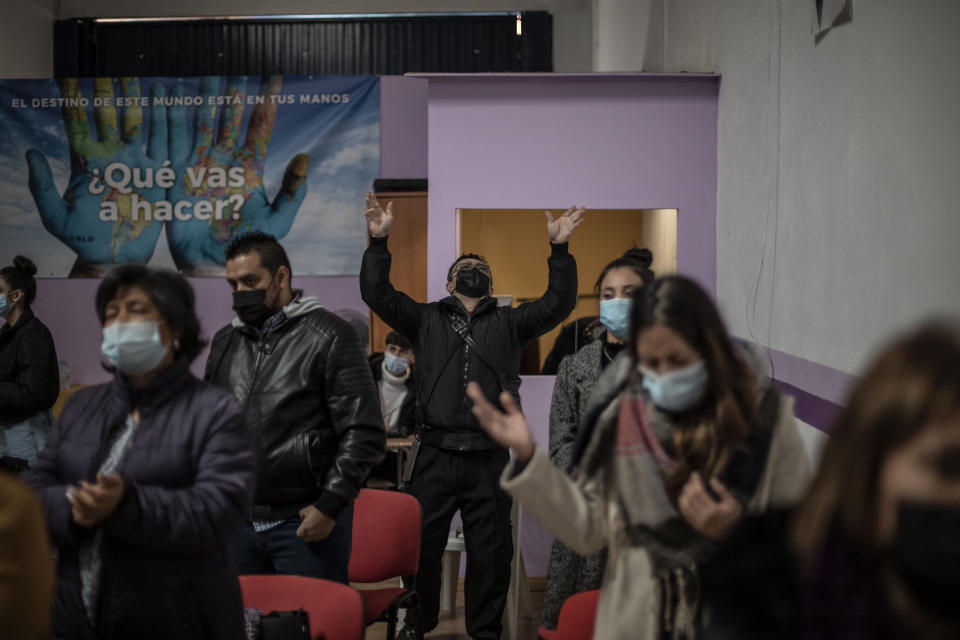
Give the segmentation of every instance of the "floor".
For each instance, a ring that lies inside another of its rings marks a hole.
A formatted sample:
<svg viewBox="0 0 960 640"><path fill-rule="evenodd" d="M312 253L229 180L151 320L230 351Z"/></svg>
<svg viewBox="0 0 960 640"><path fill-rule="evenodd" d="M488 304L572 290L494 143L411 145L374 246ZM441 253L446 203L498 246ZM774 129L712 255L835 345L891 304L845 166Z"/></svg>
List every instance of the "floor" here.
<svg viewBox="0 0 960 640"><path fill-rule="evenodd" d="M463 581L461 579L456 600L456 609L452 611L441 611L439 624L436 629L425 635L428 640L470 640L465 630L464 613ZM531 614L527 616L522 616L518 628L518 640L537 640L537 623L543 597L542 580L533 579L531 583ZM386 623L377 623L367 628L365 635L365 640L384 640L386 636Z"/></svg>

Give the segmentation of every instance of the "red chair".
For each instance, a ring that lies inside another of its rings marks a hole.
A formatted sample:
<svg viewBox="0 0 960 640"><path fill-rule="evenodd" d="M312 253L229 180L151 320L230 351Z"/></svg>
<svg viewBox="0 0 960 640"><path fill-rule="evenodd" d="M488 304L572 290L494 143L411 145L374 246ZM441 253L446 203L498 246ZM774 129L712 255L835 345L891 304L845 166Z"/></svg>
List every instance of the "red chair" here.
<svg viewBox="0 0 960 640"><path fill-rule="evenodd" d="M564 603L559 613L556 631L539 628L539 637L543 640L591 640L593 636L597 606L600 590L592 590L571 595Z"/></svg>
<svg viewBox="0 0 960 640"><path fill-rule="evenodd" d="M419 602L415 587L415 578L419 560L421 527L421 511L419 503L414 497L400 492L371 489L362 489L354 503L351 558L348 567L350 583L375 583L399 577L403 578L408 588L359 589L365 606L365 625L380 621L387 621L387 640L394 640L396 632L397 609L408 610L406 622L413 625L417 638L422 636Z"/></svg>
<svg viewBox="0 0 960 640"><path fill-rule="evenodd" d="M304 609L308 614L312 640L363 640L364 628L363 601L355 590L348 586L330 581L292 575L244 575L239 577L244 607L258 609L265 613Z"/></svg>

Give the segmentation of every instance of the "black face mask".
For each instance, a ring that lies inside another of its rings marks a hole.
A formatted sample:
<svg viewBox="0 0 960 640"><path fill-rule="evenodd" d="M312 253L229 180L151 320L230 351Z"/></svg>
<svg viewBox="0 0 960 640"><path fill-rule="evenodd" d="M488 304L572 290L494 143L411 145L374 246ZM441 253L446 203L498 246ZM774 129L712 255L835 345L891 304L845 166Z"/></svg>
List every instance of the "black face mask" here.
<svg viewBox="0 0 960 640"><path fill-rule="evenodd" d="M960 513L959 507L905 501L900 503L894 537L891 550L895 569L917 604L944 619L960 620Z"/></svg>
<svg viewBox="0 0 960 640"><path fill-rule="evenodd" d="M473 268L460 270L456 276L456 280L455 291L465 296L472 298L482 298L490 294L491 277L475 267Z"/></svg>
<svg viewBox="0 0 960 640"><path fill-rule="evenodd" d="M276 311L265 304L266 296L266 289L233 291L233 309L241 321L245 324L259 329Z"/></svg>

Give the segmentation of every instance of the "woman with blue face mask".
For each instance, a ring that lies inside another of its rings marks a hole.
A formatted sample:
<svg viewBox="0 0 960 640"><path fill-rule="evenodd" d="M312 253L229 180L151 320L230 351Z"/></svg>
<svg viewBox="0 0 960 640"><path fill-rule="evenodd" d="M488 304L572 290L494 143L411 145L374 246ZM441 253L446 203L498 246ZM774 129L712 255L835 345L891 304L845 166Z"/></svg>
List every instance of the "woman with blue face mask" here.
<svg viewBox="0 0 960 640"><path fill-rule="evenodd" d="M36 266L27 258L18 255L11 265L0 269L0 314L6 322L0 330L0 454L34 463L38 450L43 447L52 423L51 410L59 394L59 375L57 354L50 331L33 313L30 306L36 296Z"/></svg>
<svg viewBox="0 0 960 640"><path fill-rule="evenodd" d="M758 512L799 499L809 478L809 466L792 411L792 400L779 394L766 375L763 358L755 349L732 342L712 301L699 285L679 275L655 279L634 295L628 347L600 376L586 405L572 459L572 478L556 467L534 443L520 408L501 397L506 413L499 411L471 388L475 414L490 437L513 452L513 461L501 477L501 485L564 543L583 554L608 546L608 558L602 582L593 637L599 640L626 638L693 638L696 634L700 566L747 512Z"/></svg>
<svg viewBox="0 0 960 640"><path fill-rule="evenodd" d="M39 495L57 552L58 593L54 613L55 638L235 638L243 636L242 596L227 546L251 510L256 460L240 407L233 395L193 377L188 365L203 349L192 289L182 275L126 264L107 274L97 290L96 309L103 326L101 351L105 367L115 374L111 382L81 390L70 399L26 479Z"/></svg>
<svg viewBox="0 0 960 640"><path fill-rule="evenodd" d="M603 333L574 353L563 358L558 368L550 411L550 458L556 466L565 470L571 462L581 418L593 387L602 372L626 346L629 336L630 313L634 293L655 278L650 268L653 257L648 249L633 248L605 266L596 281L595 290L599 296L599 319L603 327ZM606 549L583 557L557 539L552 546L540 617L540 628L555 630L560 608L567 598L576 593L599 588L606 559Z"/></svg>

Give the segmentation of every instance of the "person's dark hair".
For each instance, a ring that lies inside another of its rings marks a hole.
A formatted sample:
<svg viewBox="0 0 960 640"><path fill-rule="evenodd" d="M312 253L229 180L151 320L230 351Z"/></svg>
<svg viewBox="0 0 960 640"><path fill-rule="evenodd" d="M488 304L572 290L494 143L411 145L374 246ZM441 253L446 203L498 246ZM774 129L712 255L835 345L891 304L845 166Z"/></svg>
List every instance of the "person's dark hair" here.
<svg viewBox="0 0 960 640"><path fill-rule="evenodd" d="M261 231L250 231L234 237L227 245L225 253L225 259L230 260L242 255L247 255L253 252L257 253L263 267L267 269L271 276L275 275L280 266L285 266L288 270L292 282L292 269L289 259L285 250L275 237Z"/></svg>
<svg viewBox="0 0 960 640"><path fill-rule="evenodd" d="M483 256L473 253L466 253L459 256L449 267L447 275L447 281L449 282L453 276L453 272L456 265L461 261L467 259L473 259L478 260L489 266L489 264Z"/></svg>
<svg viewBox="0 0 960 640"><path fill-rule="evenodd" d="M595 284L594 290L599 292L604 278L611 270L621 268L628 268L633 270L640 278L644 286L654 280L655 276L654 272L650 269L653 259L653 253L648 249L635 247L626 251L623 255L607 264L601 272Z"/></svg>
<svg viewBox="0 0 960 640"><path fill-rule="evenodd" d="M5 280L11 291L16 290L22 290L24 297L25 307L28 307L34 300L36 296L36 283L34 276L37 272L37 268L31 260L23 256L19 255L14 258L12 265L4 267L0 270L0 276Z"/></svg>
<svg viewBox="0 0 960 640"><path fill-rule="evenodd" d="M126 264L115 268L103 278L96 292L96 309L101 325L104 323L106 307L122 287L135 286L141 288L156 307L170 328L179 334L179 347L176 353L186 356L190 362L199 355L206 343L200 336L200 324L195 311L195 298L193 288L182 275L173 271L154 269L138 264Z"/></svg>
<svg viewBox="0 0 960 640"><path fill-rule="evenodd" d="M412 350L414 345L403 335L396 331L392 331L386 336L385 343L387 345L394 345L400 348L400 350Z"/></svg>
<svg viewBox="0 0 960 640"><path fill-rule="evenodd" d="M665 276L657 279L635 292L631 321L630 354L636 364L638 357L638 337L643 330L654 325L664 325L676 332L702 357L709 375L707 391L697 407L679 417L673 436L677 464L670 475L670 487L677 492L693 471L699 471L704 478L714 476L722 470L733 448L740 444L748 434L754 414L756 387L753 375L737 353L717 310L707 293L695 282L683 276Z"/></svg>
<svg viewBox="0 0 960 640"><path fill-rule="evenodd" d="M347 322L354 330L364 352L369 353L370 342L369 329L369 313L363 313L355 309L342 308L331 312Z"/></svg>
<svg viewBox="0 0 960 640"><path fill-rule="evenodd" d="M951 322L925 324L895 340L879 353L853 388L845 405L834 420L818 471L797 514L792 533L793 546L806 559L820 554L829 536L838 533L865 552L877 551L876 528L880 476L887 460L894 451L928 428L955 428L960 411L960 326Z"/></svg>

